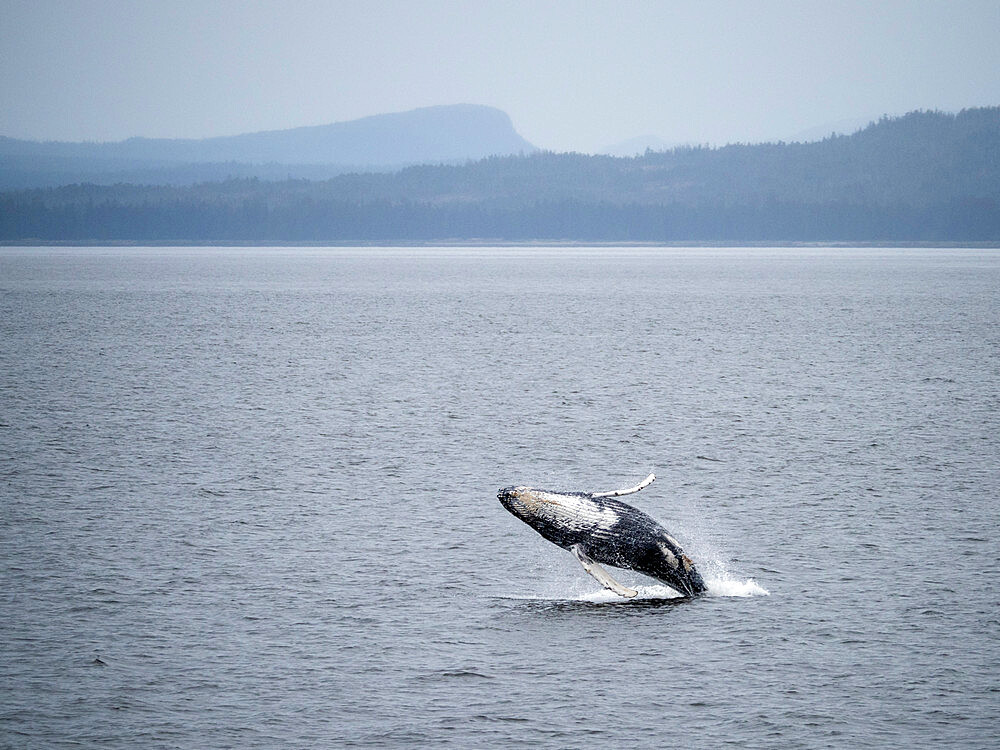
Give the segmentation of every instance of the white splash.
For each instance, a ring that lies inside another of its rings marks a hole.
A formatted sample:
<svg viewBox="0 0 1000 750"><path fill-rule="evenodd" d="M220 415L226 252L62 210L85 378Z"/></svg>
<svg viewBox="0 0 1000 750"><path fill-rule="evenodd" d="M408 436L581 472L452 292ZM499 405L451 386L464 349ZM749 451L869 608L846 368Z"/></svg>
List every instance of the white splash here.
<svg viewBox="0 0 1000 750"><path fill-rule="evenodd" d="M730 572L725 562L715 556L709 556L700 568L709 595L719 597L737 597L767 596L771 593L752 578L742 578Z"/></svg>
<svg viewBox="0 0 1000 750"><path fill-rule="evenodd" d="M604 589L588 592L572 597L567 600L596 603L608 603L634 601L646 599L669 599L680 598L681 594L669 586L653 584L646 586L632 584L639 593L636 598L627 600L608 590ZM751 578L747 579L729 578L706 578L707 595L714 597L739 597L768 596L770 592Z"/></svg>
<svg viewBox="0 0 1000 750"><path fill-rule="evenodd" d="M732 578L710 578L705 580L709 595L720 597L739 597L766 596L771 593L752 578L743 580Z"/></svg>
<svg viewBox="0 0 1000 750"><path fill-rule="evenodd" d="M501 598L559 602L582 602L598 604L613 603L624 603L645 600L667 600L681 598L681 594L669 586L661 584L639 585L630 581L630 585L638 591L638 595L631 599L626 599L607 589L599 589L578 593L569 591L562 594L554 592L546 594L510 595ZM729 597L741 598L770 595L769 591L751 578L743 579L727 576L721 577L706 577L707 596L724 598Z"/></svg>
<svg viewBox="0 0 1000 750"><path fill-rule="evenodd" d="M549 579L548 590L534 594L506 596L502 598L557 602L620 603L643 601L670 600L682 598L681 594L671 587L630 571L612 568L613 574L625 585L638 591L637 597L626 599L607 589L593 587L594 580L564 566L562 557L553 555L548 565L540 570L541 578ZM702 596L712 598L744 598L770 595L770 591L751 577L744 577L730 571L728 561L713 550L702 547L696 550L697 566L708 589ZM573 581L565 580L569 576Z"/></svg>
<svg viewBox="0 0 1000 750"><path fill-rule="evenodd" d="M639 585L633 587L638 591L638 595L631 599L626 599L607 589L592 591L572 598L571 600L594 603L617 603L644 600L667 599L681 598L681 594L669 586L652 584L647 586Z"/></svg>

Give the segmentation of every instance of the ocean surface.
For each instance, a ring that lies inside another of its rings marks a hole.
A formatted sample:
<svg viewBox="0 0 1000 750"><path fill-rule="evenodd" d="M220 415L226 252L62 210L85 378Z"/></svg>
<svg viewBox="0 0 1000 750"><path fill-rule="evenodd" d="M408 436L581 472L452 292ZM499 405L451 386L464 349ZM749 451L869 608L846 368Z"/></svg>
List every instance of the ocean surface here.
<svg viewBox="0 0 1000 750"><path fill-rule="evenodd" d="M568 248L0 248L0 748L596 747L601 748L994 748L1000 734L1000 251L964 249ZM627 500L659 520L680 540L710 583L708 596L681 601L651 579L620 574L641 596L627 601L601 589L573 558L501 508L495 493L506 484L602 492L633 484L653 470L658 480Z"/></svg>

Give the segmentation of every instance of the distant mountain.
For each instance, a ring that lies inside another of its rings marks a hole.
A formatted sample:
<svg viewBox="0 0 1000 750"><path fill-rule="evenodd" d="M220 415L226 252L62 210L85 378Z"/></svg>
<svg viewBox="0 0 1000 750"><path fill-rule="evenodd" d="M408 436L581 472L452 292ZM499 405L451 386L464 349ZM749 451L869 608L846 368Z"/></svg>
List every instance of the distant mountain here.
<svg viewBox="0 0 1000 750"><path fill-rule="evenodd" d="M183 187L121 185L107 186L81 185L0 194L0 239L49 241L394 242L489 239L494 241L799 242L1000 242L1000 107L968 109L956 114L922 111L895 118L886 117L853 134L807 143L736 144L719 148L685 147L629 158L541 152L523 156L493 157L457 165L419 165L393 172L343 175L322 182L237 180Z"/></svg>
<svg viewBox="0 0 1000 750"><path fill-rule="evenodd" d="M422 108L402 113L384 114L333 124L202 139L165 139L131 138L124 141L103 143L37 142L0 137L0 188L47 186L83 182L106 184L125 181L152 184L185 184L228 177L299 178L324 179L350 171L374 171L398 169L408 165L430 163L459 163L491 156L530 153L537 149L516 132L506 112L491 107L462 104Z"/></svg>

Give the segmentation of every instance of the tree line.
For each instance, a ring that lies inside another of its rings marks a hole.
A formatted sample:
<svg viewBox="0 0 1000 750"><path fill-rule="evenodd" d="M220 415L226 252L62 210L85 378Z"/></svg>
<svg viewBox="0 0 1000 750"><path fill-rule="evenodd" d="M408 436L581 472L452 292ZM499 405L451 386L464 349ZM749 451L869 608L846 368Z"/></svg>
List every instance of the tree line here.
<svg viewBox="0 0 1000 750"><path fill-rule="evenodd" d="M851 136L833 136L817 143L735 144L720 148L686 147L629 158L546 153L486 159L458 166L430 165L411 167L392 174L350 174L323 181L235 179L186 187L129 185L78 185L0 193L0 239L24 241L129 241L376 242L449 240L710 241L1000 241L1000 108L983 108L952 114L921 112L882 120Z"/></svg>

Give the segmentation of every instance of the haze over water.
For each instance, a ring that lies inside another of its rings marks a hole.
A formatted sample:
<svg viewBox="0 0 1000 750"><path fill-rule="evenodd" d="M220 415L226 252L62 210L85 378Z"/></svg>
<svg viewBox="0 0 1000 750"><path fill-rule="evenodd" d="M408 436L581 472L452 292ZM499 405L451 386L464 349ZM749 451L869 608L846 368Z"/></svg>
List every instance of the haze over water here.
<svg viewBox="0 0 1000 750"><path fill-rule="evenodd" d="M993 250L861 249L412 249L0 248L0 745L33 748L432 746L637 747L993 747L998 735L1000 412L1000 256ZM706 573L711 595L679 603L648 579L622 574L643 593L631 602L602 591L573 558L506 513L496 500L496 488L520 482L553 489L603 491L634 484L651 470L657 482L627 500L664 523Z"/></svg>

